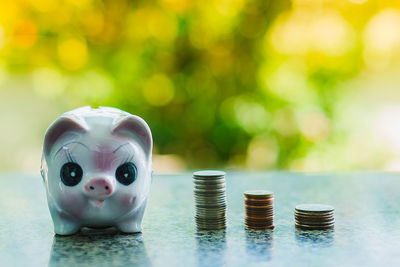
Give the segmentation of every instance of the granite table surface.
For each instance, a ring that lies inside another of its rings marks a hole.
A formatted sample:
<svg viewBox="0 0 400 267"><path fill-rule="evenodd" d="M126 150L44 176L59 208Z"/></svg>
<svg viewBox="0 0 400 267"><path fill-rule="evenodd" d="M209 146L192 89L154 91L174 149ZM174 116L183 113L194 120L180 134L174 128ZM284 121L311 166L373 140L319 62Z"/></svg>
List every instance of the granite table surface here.
<svg viewBox="0 0 400 267"><path fill-rule="evenodd" d="M171 266L353 266L400 266L400 174L372 172L339 174L304 174L285 172L227 172L227 227L225 231L196 231L194 219L194 208L193 187L191 173L175 175L155 175L152 183L150 197L143 223L143 231L139 234L121 234L112 228L103 230L83 229L76 235L64 237L54 235L52 223L47 206L44 187L40 175L18 174L0 174L0 266ZM275 230L249 231L244 229L244 206L243 191L251 189L266 189L274 192ZM335 206L335 226L333 230L319 231L301 231L294 227L294 207L301 203L325 203Z"/></svg>

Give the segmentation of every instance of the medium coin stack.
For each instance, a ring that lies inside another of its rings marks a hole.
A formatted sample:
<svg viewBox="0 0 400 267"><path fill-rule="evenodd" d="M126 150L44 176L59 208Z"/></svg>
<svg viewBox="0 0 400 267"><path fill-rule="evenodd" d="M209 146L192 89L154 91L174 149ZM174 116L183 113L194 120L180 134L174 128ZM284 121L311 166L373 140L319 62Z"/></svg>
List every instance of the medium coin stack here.
<svg viewBox="0 0 400 267"><path fill-rule="evenodd" d="M269 191L259 190L249 191L244 192L245 202L245 219L246 229L262 230L267 229L274 229L273 220L273 192Z"/></svg>
<svg viewBox="0 0 400 267"><path fill-rule="evenodd" d="M295 225L299 228L305 230L319 230L328 229L334 227L334 207L329 205L315 204L302 204L296 206L295 211Z"/></svg>
<svg viewBox="0 0 400 267"><path fill-rule="evenodd" d="M196 216L195 216L197 228L199 230L217 230L226 228L226 191L225 172L221 171L215 171L208 170L204 171L198 171L193 173L194 193L196 209Z"/></svg>

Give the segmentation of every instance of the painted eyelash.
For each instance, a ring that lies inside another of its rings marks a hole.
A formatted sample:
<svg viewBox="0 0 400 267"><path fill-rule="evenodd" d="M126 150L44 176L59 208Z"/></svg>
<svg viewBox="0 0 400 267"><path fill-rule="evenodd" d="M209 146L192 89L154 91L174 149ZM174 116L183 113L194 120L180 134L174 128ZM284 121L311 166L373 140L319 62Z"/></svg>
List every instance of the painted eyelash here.
<svg viewBox="0 0 400 267"><path fill-rule="evenodd" d="M129 154L129 155L126 159L125 161L124 159L124 164L127 163L132 162L132 161L134 157L134 155L133 154Z"/></svg>
<svg viewBox="0 0 400 267"><path fill-rule="evenodd" d="M73 157L69 150L67 150L67 157L68 161L75 163L76 163L76 161Z"/></svg>

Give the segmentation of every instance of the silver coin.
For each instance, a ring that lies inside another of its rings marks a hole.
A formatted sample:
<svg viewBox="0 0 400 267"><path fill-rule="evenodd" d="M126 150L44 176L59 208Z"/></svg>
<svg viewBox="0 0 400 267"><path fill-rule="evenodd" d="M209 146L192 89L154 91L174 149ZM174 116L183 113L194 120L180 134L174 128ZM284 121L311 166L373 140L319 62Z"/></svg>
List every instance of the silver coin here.
<svg viewBox="0 0 400 267"><path fill-rule="evenodd" d="M334 207L329 205L319 204L300 204L295 207L295 210L302 212L309 213L317 213L332 212L334 211Z"/></svg>
<svg viewBox="0 0 400 267"><path fill-rule="evenodd" d="M193 184L198 184L213 185L222 184L226 184L226 182L225 178L218 178L216 179L212 178L209 178L205 179L193 179Z"/></svg>
<svg viewBox="0 0 400 267"><path fill-rule="evenodd" d="M222 192L226 191L226 187L208 187L196 186L194 187L193 188L194 192L219 192L223 191Z"/></svg>
<svg viewBox="0 0 400 267"><path fill-rule="evenodd" d="M333 220L334 218L334 216L315 217L310 217L295 215L295 219L299 220L312 221L326 221Z"/></svg>
<svg viewBox="0 0 400 267"><path fill-rule="evenodd" d="M296 218L308 219L313 220L322 220L327 219L334 218L334 215L332 214L320 215L322 214L316 215L312 215L306 214L308 215L303 214L299 214L297 213L293 216Z"/></svg>
<svg viewBox="0 0 400 267"><path fill-rule="evenodd" d="M225 221L226 219L227 218L223 216L221 217L205 217L196 215L195 217L196 221L202 221L207 222L205 221L216 222Z"/></svg>
<svg viewBox="0 0 400 267"><path fill-rule="evenodd" d="M304 224L295 224L295 226L301 229L306 230L320 230L329 229L334 227L334 224L322 226L302 225Z"/></svg>
<svg viewBox="0 0 400 267"><path fill-rule="evenodd" d="M334 219L333 221L325 222L310 222L300 221L296 220L295 223L299 225L317 226L323 226L330 225L334 224Z"/></svg>
<svg viewBox="0 0 400 267"><path fill-rule="evenodd" d="M195 206L199 208L225 208L227 207L227 203L225 202L217 203L201 202L196 202Z"/></svg>
<svg viewBox="0 0 400 267"><path fill-rule="evenodd" d="M222 200L220 201L224 200L225 201L227 199L225 195L216 195L218 196L212 195L195 195L194 198L196 200L213 201Z"/></svg>
<svg viewBox="0 0 400 267"><path fill-rule="evenodd" d="M200 198L196 198L195 201L196 204L203 204L207 205L208 204L213 205L218 204L222 205L226 205L227 202L225 198L206 198L208 199Z"/></svg>
<svg viewBox="0 0 400 267"><path fill-rule="evenodd" d="M202 190L215 190L226 189L225 185L212 186L206 185L196 185L192 188L195 190L199 189Z"/></svg>
<svg viewBox="0 0 400 267"><path fill-rule="evenodd" d="M226 214L225 209L212 210L206 209L201 209L197 208L196 210L196 214Z"/></svg>
<svg viewBox="0 0 400 267"><path fill-rule="evenodd" d="M193 176L200 177L213 177L220 176L224 176L227 174L223 171L215 170L200 170L202 171L197 171L193 173Z"/></svg>

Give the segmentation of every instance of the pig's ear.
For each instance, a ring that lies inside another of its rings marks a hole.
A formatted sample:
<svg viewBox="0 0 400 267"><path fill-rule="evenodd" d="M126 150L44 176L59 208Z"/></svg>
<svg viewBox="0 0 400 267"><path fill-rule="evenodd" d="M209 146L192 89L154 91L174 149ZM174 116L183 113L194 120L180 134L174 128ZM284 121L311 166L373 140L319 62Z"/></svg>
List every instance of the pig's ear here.
<svg viewBox="0 0 400 267"><path fill-rule="evenodd" d="M137 116L133 115L129 115L115 123L112 130L112 134L113 134L137 138L140 140L142 146L147 157L151 157L152 149L153 144L151 131L149 127L145 121L141 118Z"/></svg>
<svg viewBox="0 0 400 267"><path fill-rule="evenodd" d="M70 117L60 117L54 122L53 122L47 130L45 136L43 149L46 155L48 155L51 150L52 147L56 142L64 133L72 131L82 133L86 132L88 130L87 126L86 126L80 122Z"/></svg>

